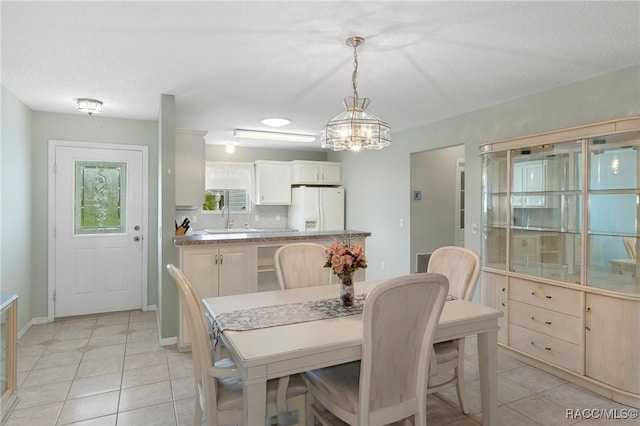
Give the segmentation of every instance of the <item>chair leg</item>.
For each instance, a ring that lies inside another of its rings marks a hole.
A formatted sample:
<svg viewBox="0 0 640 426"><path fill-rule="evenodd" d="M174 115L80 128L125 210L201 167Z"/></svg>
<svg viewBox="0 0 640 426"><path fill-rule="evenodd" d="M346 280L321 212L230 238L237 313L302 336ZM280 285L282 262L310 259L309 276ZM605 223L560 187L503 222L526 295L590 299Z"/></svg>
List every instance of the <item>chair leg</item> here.
<svg viewBox="0 0 640 426"><path fill-rule="evenodd" d="M468 416L469 413L466 402L465 390L464 371L464 351L459 349L459 353L457 365L455 368L456 384L456 391L461 411Z"/></svg>
<svg viewBox="0 0 640 426"><path fill-rule="evenodd" d="M193 421L193 426L201 426L203 418L203 411L202 407L200 403L199 390L199 389L196 383L195 390L195 394L194 401L195 403Z"/></svg>
<svg viewBox="0 0 640 426"><path fill-rule="evenodd" d="M313 411L312 406L315 400L312 394L308 393L306 395L306 424L310 426L314 426L315 422L315 417Z"/></svg>

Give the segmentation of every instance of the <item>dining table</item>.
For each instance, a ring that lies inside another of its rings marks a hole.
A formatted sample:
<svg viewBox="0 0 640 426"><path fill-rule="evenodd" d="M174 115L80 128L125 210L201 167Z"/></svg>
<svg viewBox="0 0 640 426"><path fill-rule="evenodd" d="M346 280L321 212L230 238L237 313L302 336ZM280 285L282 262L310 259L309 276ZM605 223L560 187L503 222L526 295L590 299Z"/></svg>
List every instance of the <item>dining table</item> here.
<svg viewBox="0 0 640 426"><path fill-rule="evenodd" d="M362 352L363 317L361 311L333 314L326 307L327 303L338 299L339 285L327 285L205 298L201 300L206 314L212 321L214 339L225 345L233 358L243 379L244 424L251 426L265 425L267 379L274 379L319 368L360 360ZM482 425L497 425L497 343L498 319L504 314L500 311L471 301L455 299L446 301L435 335L434 343L477 335L477 343L481 395ZM354 282L356 298L362 305L367 293L384 280ZM306 318L304 312L311 306L312 315ZM313 308L317 304L322 305L322 309ZM320 317L315 316L320 311Z"/></svg>

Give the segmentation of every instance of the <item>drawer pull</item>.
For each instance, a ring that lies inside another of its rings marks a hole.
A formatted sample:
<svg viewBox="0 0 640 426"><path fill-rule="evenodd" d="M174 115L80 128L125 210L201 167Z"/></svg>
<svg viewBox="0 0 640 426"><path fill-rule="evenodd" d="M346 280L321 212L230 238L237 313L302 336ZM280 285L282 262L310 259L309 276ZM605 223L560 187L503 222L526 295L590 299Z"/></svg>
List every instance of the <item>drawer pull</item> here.
<svg viewBox="0 0 640 426"><path fill-rule="evenodd" d="M551 325L551 322L549 321L545 321L545 324L550 325Z"/></svg>
<svg viewBox="0 0 640 426"><path fill-rule="evenodd" d="M545 350L549 351L552 349L549 347L545 347Z"/></svg>
<svg viewBox="0 0 640 426"><path fill-rule="evenodd" d="M548 295L544 297L548 298L546 299L550 299L553 297Z"/></svg>

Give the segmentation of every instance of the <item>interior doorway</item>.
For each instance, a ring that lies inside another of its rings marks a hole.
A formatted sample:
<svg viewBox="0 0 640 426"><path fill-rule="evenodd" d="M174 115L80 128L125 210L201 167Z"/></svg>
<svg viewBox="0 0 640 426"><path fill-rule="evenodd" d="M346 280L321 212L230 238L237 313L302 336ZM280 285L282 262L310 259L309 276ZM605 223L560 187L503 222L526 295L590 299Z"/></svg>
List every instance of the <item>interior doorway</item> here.
<svg viewBox="0 0 640 426"><path fill-rule="evenodd" d="M464 246L464 190L465 186L464 177L464 145L457 146L412 153L410 160L410 186L411 190L410 225L411 271L418 272L419 257L423 262L426 254L432 253L438 247L449 245L457 245Z"/></svg>

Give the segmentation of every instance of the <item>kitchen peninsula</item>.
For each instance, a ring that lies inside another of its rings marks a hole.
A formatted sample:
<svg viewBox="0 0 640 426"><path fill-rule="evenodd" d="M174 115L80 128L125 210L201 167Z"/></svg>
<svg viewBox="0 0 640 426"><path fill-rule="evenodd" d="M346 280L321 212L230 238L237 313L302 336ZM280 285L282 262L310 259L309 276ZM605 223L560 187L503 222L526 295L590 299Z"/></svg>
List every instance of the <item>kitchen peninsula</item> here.
<svg viewBox="0 0 640 426"><path fill-rule="evenodd" d="M280 289L275 275L274 253L281 246L292 243L311 242L328 246L335 240L361 245L365 248L365 239L370 236L371 232L348 230L300 232L289 230L258 230L237 228L232 230L223 230L213 233L200 233L195 235L175 237L174 242L179 251L179 260L180 268L202 298L274 290ZM179 350L185 350L191 345L185 322L181 311L178 345ZM365 269L360 269L354 278L358 281L365 279Z"/></svg>

